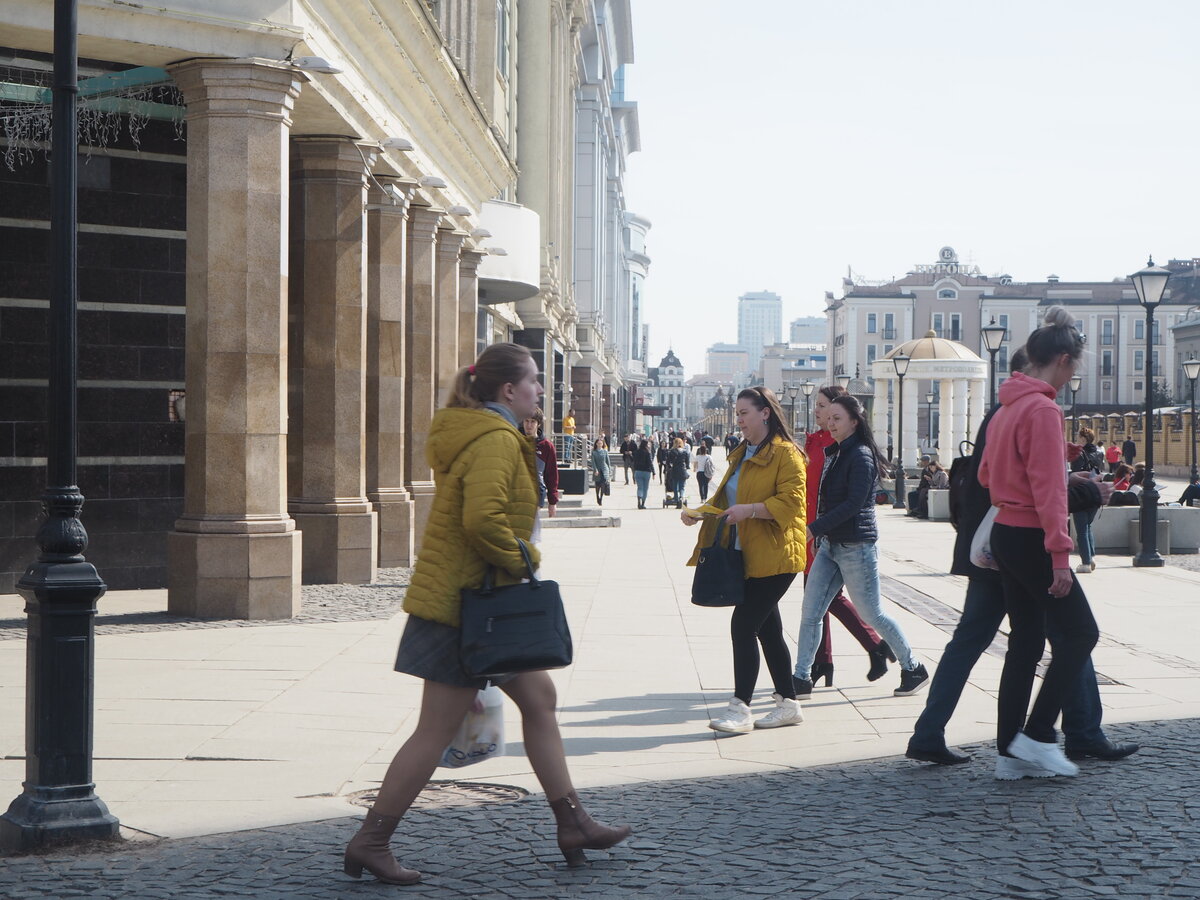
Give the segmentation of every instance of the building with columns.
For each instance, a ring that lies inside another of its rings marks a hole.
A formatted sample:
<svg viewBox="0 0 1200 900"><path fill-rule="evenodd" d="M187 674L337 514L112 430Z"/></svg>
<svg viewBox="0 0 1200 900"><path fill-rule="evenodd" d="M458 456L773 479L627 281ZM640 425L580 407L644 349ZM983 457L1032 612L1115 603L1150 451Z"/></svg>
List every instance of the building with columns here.
<svg viewBox="0 0 1200 900"><path fill-rule="evenodd" d="M424 455L429 426L458 369L494 340L517 339L534 349L550 383L569 382L577 340L572 261L576 94L589 26L621 35L628 60L628 2L401 0L370 8L327 2L165 0L153 8L83 6L79 20L82 120L80 181L80 477L93 560L111 588L168 586L171 612L208 617L282 618L299 611L301 582L371 582L378 566L412 565L432 499L433 477ZM0 591L7 591L37 551L32 539L45 464L45 323L49 298L48 179L37 100L51 75L51 19L44 4L3 7L0 25L14 53L0 65L0 103L13 126L0 171L0 354L9 366L0 379L4 436ZM621 268L629 255L615 238L607 244Z"/></svg>

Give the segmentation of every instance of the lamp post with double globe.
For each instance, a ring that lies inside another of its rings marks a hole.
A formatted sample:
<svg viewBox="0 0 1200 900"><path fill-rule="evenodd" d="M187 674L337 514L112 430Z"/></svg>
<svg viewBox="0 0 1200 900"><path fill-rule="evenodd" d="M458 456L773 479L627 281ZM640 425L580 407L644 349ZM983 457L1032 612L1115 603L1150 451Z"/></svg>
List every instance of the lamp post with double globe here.
<svg viewBox="0 0 1200 900"><path fill-rule="evenodd" d="M1153 367L1151 363L1150 374L1145 383L1145 462L1140 514L1141 548L1133 560L1134 567L1160 567L1165 564L1157 549L1157 511L1159 496L1154 480L1153 462L1154 448L1153 395ZM1170 277L1169 270L1155 265L1150 257L1146 267L1130 276L1135 288L1139 301L1146 311L1146 361L1152 360L1154 310L1161 301Z"/></svg>
<svg viewBox="0 0 1200 900"><path fill-rule="evenodd" d="M1200 359L1194 357L1183 362L1182 365L1185 375L1190 380L1191 398L1191 459L1190 482L1195 483L1200 477L1197 467L1197 440L1196 417L1196 386L1197 380L1200 375Z"/></svg>
<svg viewBox="0 0 1200 900"><path fill-rule="evenodd" d="M904 419L903 412L903 381L912 358L902 353L891 357L898 381L898 425L896 429L896 461L894 487L895 493L894 509L906 509L906 498L904 481L903 440Z"/></svg>

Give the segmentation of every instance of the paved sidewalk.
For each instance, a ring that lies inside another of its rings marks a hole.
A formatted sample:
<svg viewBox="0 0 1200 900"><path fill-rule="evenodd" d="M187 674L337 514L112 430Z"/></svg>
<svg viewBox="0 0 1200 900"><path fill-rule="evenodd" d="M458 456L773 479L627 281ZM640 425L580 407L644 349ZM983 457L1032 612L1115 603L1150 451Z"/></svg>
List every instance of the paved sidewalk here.
<svg viewBox="0 0 1200 900"><path fill-rule="evenodd" d="M662 489L653 482L650 509L639 511L620 475L603 509L621 514L622 528L546 530L545 574L561 582L578 648L575 665L557 673L564 735L576 782L604 810L638 825L639 839L589 875L527 866L527 861L555 862L544 807L536 795L517 804L412 813L408 859L438 875L436 896L564 896L590 892L630 896L640 878L651 896L783 893L816 883L833 892L792 896L888 896L876 874L869 891L845 879L857 872L909 877L930 867L962 879L961 858L944 842L982 841L980 858L1017 857L1013 872L1034 866L1037 842L1015 836L1094 814L1089 798L1108 805L1113 845L1091 844L1109 833L1085 829L1065 844L1055 837L1046 860L1071 856L1105 877L1124 877L1125 896L1174 896L1128 889L1132 876L1102 872L1150 829L1184 845L1195 842L1195 787L1178 763L1193 756L1200 716L1200 574L1173 567L1134 570L1126 557L1100 557L1097 573L1082 577L1104 634L1095 654L1108 724L1149 747L1125 765L1090 768L1085 779L1004 788L991 780L990 754L963 769L933 773L898 759L925 697L893 698L899 670L869 685L864 652L835 624L836 687L816 689L802 726L719 738L705 724L727 701L733 689L727 613L688 604L691 570L683 566L696 532L680 525L677 512L653 507ZM175 867L188 867L192 896L360 896L324 883L355 814L351 795L377 786L388 761L412 728L420 684L389 671L404 616L391 613L405 573L390 573L392 585L319 589L322 607L303 621L259 626L167 621L163 591L103 597L97 639L95 776L99 794L131 833L176 839L95 856L8 860L0 868L0 895L59 896L84 872L115 872L105 885L137 884L139 891L88 896L186 896L170 884ZM912 520L880 507L882 568L893 611L923 661L935 666L962 603L966 580L946 575L952 532L947 524ZM24 640L0 640L0 806L18 794L23 773ZM1001 648L981 659L948 732L950 742L982 746L993 734ZM509 709L510 756L439 776L538 789L519 745L519 722ZM1136 864L1140 878L1168 872L1186 886L1187 866L1156 852ZM20 598L0 596L0 632L20 626ZM793 640L802 596L798 585L781 604ZM671 831L681 825L704 852L670 851ZM1167 807L1120 805L1112 797L1164 797ZM490 842L509 821L522 822L522 837ZM770 705L765 670L755 706ZM994 896L1042 896L1000 886ZM668 872L651 892L647 872Z"/></svg>

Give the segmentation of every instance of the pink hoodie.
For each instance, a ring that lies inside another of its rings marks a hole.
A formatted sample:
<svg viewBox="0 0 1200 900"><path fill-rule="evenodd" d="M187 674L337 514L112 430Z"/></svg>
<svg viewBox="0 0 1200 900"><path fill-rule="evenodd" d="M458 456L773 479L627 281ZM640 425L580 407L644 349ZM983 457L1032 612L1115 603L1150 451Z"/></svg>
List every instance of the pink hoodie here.
<svg viewBox="0 0 1200 900"><path fill-rule="evenodd" d="M1055 568L1068 568L1072 542L1067 527L1068 514L1066 460L1066 444L1063 434L1063 416L1054 399L1057 392L1045 381L1016 373L1000 386L999 399L1002 407L988 424L985 449L978 475L980 483L990 491L992 504L1001 508L995 521L1010 526L1042 529L1045 533L1044 546Z"/></svg>

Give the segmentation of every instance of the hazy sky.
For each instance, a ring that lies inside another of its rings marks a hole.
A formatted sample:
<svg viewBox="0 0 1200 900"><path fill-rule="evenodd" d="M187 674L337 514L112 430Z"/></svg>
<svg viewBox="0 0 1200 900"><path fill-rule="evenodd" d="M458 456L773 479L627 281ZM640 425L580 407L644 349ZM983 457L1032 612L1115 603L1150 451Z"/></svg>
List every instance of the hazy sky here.
<svg viewBox="0 0 1200 900"><path fill-rule="evenodd" d="M1200 6L1195 0L820 0L632 0L636 63L627 69L626 98L638 102L643 150L628 161L627 204L654 223L647 240L651 266L646 288L652 365L673 345L690 375L703 371L703 348L715 341L736 341L736 297L746 291L770 289L784 297L784 324L799 315L822 315L824 291L840 293L847 266L866 280L901 276L915 263L934 262L939 247L949 245L988 274L1010 273L1016 280L1107 279L1140 269L1150 251L1158 261L1200 255L1195 168L1200 157L1200 57L1195 42Z"/></svg>

